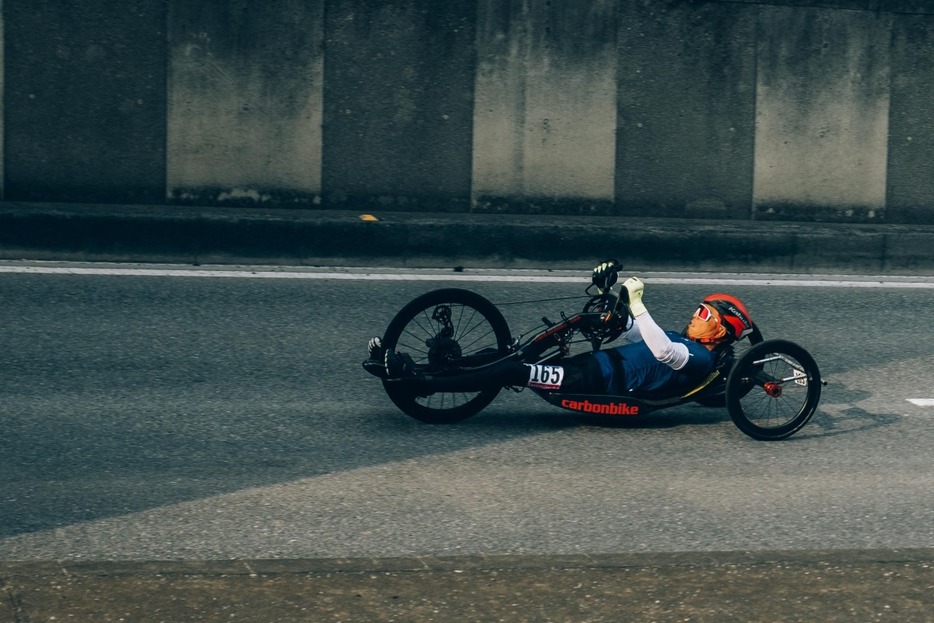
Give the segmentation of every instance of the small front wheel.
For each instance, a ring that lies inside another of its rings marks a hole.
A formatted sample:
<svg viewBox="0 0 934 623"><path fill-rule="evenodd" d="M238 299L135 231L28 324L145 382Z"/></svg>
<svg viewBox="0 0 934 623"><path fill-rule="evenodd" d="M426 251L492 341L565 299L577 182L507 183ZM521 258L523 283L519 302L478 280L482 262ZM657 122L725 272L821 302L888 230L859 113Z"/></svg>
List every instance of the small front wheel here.
<svg viewBox="0 0 934 623"><path fill-rule="evenodd" d="M768 340L755 345L742 355L731 370L726 387L726 402L731 419L742 432L757 440L778 440L787 438L801 429L813 416L820 398L822 381L818 367L812 356L802 347L792 342L783 340Z"/></svg>
<svg viewBox="0 0 934 623"><path fill-rule="evenodd" d="M477 293L457 288L448 288L429 292L415 299L407 305L393 318L382 339L383 346L410 356L418 368L433 373L439 373L467 362L492 361L508 354L511 338L507 322L494 304ZM413 390L411 384L384 379L383 386L388 396L397 407L409 416L427 423L454 423L478 413L496 397L502 388L498 386L475 392L441 392L420 394Z"/></svg>

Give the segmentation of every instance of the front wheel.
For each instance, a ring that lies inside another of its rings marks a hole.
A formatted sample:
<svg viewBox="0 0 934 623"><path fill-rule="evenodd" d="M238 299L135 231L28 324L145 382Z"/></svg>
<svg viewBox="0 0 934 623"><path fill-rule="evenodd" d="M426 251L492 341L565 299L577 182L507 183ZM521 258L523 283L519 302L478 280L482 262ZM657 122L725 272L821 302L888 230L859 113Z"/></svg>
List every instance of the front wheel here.
<svg viewBox="0 0 934 623"><path fill-rule="evenodd" d="M382 339L383 346L411 356L418 369L433 373L443 372L466 362L491 361L508 354L511 337L507 322L493 303L476 293L464 289L448 288L429 292L415 299L407 305L393 318ZM388 396L397 407L409 416L427 423L454 423L476 414L489 404L498 394L502 387L493 387L477 392L441 392L420 394L412 390L412 384L385 379L382 384Z"/></svg>
<svg viewBox="0 0 934 623"><path fill-rule="evenodd" d="M726 402L731 419L742 432L757 440L778 440L787 438L801 429L813 416L820 398L822 381L818 367L812 356L803 348L793 342L782 340L768 340L755 345L742 355L731 370L726 387Z"/></svg>

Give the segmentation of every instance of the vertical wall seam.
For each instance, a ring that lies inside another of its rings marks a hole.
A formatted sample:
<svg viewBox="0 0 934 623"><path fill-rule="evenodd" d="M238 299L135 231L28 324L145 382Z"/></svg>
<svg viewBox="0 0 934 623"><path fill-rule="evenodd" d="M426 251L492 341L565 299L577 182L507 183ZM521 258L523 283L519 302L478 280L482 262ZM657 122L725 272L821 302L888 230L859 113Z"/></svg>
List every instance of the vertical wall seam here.
<svg viewBox="0 0 934 623"><path fill-rule="evenodd" d="M891 164L890 149L892 138L891 133L893 108L892 104L894 80L894 73L893 60L895 56L895 19L888 19L888 26L889 33L888 42L888 75L887 94L888 102L886 114L886 125L885 132L886 136L884 157L885 161L884 178L883 208L882 222L889 219L890 176L890 168ZM877 13L877 18L882 13Z"/></svg>
<svg viewBox="0 0 934 623"><path fill-rule="evenodd" d="M6 124L6 115L7 109L5 97L5 68L6 64L5 37L5 27L6 21L4 17L5 6L2 0L0 0L0 109L3 109L0 113L0 201L5 201L5 177L6 149L6 136L5 132Z"/></svg>
<svg viewBox="0 0 934 623"><path fill-rule="evenodd" d="M521 19L516 37L518 41L518 54L521 58L521 65L517 75L520 84L516 90L518 99L516 106L517 116L515 130L517 134L516 139L513 166L514 175L517 175L515 193L521 197L527 196L528 179L527 175L526 146L526 140L528 108L528 73L532 57L532 33L529 21L530 8L529 0L522 0L521 7Z"/></svg>
<svg viewBox="0 0 934 623"><path fill-rule="evenodd" d="M162 202L163 206L169 204L169 125L171 101L172 55L170 35L171 13L173 4L170 0L166 0L163 16L163 35L165 48L164 61L165 65L164 74L164 90L165 112L163 116L163 181Z"/></svg>
<svg viewBox="0 0 934 623"><path fill-rule="evenodd" d="M759 91L758 86L759 78L760 32L761 10L761 5L754 6L753 59L752 83L753 101L752 113L753 117L753 132L752 155L750 159L751 175L751 182L749 202L749 220L756 220L755 200L756 196L756 183L757 151L759 138L758 125Z"/></svg>

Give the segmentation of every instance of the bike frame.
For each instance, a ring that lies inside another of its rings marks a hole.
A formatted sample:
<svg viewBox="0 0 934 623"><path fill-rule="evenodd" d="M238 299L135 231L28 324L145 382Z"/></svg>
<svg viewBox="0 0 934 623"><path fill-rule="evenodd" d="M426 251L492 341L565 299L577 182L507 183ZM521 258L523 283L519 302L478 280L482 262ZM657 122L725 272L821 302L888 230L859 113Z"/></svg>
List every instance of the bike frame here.
<svg viewBox="0 0 934 623"><path fill-rule="evenodd" d="M496 367L505 362L540 365L543 379L551 372L547 365L567 365L573 345L588 342L594 352L625 333L630 315L627 304L611 291L617 274L612 273L598 285L594 283L585 291L591 297L579 313L568 316L563 313L556 324L542 317L543 325L514 339L497 305L474 292L450 287L428 292L411 301L395 315L384 334L386 358L369 357L363 364L364 370L381 379L387 395L398 408L416 420L436 424L455 423L480 412L505 387L522 392L527 385L517 370ZM725 408L740 431L757 440L782 440L796 433L810 420L818 404L823 381L814 358L801 346L783 339L764 340L755 324L744 338L749 342L748 350L737 351L732 344L717 350L714 370L691 390L675 395L654 392L619 395L571 393L542 385L528 388L551 405L580 414L614 418L646 415L659 410L693 402L706 406ZM402 374L387 377L384 360L399 365ZM409 336L393 362L388 354L398 347L402 335ZM483 330L469 338L463 353L461 341L479 326ZM512 378L515 385L502 385L502 378ZM456 323L452 318L453 307L460 309ZM746 399L751 391L763 392ZM418 364L409 353L418 353ZM462 319L467 323L459 334Z"/></svg>
<svg viewBox="0 0 934 623"><path fill-rule="evenodd" d="M621 314L629 315L629 310L609 288L597 297L593 297L589 305L600 300L609 311L581 312L566 317L562 311L562 321L555 323L542 319L548 327L528 339L508 355L475 367L463 368L459 372L473 372L482 370L503 361L512 360L532 364L548 363L558 365L562 359L570 354L570 344L578 333L588 333L592 349L595 353L605 341L608 325L617 321ZM719 366L699 385L687 393L665 397L625 396L601 394L573 394L537 388L529 389L551 404L560 408L581 413L615 416L637 416L705 398L710 398L723 395L726 374Z"/></svg>
<svg viewBox="0 0 934 623"><path fill-rule="evenodd" d="M706 398L722 396L725 377L720 370L714 370L702 384L685 394L664 398L654 399L643 397L600 394L572 394L531 388L535 393L554 406L576 412L594 415L619 416L642 416L666 408L672 407Z"/></svg>

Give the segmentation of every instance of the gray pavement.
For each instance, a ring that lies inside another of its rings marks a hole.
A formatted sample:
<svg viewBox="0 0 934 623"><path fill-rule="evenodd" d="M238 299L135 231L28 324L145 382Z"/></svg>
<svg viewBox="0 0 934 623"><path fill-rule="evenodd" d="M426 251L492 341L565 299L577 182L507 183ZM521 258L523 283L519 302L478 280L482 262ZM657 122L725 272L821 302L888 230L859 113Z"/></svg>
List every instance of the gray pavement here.
<svg viewBox="0 0 934 623"><path fill-rule="evenodd" d="M934 549L874 551L805 551L542 556L321 560L0 562L0 622L72 621L447 621L871 621L934 621ZM615 256L641 268L884 275L934 274L934 225L867 225L532 215L375 213L373 222L354 212L279 209L25 204L0 203L0 259L213 263L376 265L569 268L577 270L598 258Z"/></svg>

